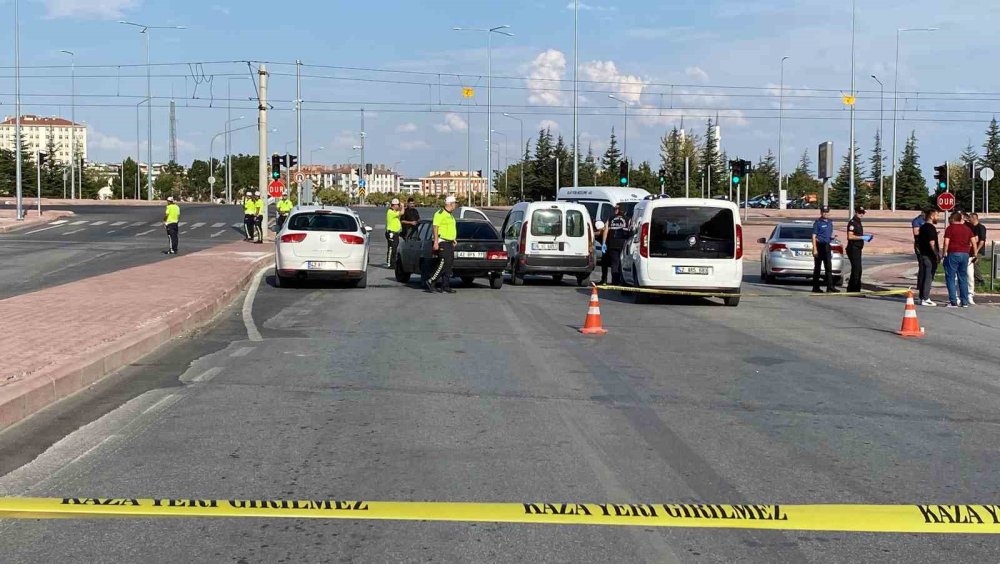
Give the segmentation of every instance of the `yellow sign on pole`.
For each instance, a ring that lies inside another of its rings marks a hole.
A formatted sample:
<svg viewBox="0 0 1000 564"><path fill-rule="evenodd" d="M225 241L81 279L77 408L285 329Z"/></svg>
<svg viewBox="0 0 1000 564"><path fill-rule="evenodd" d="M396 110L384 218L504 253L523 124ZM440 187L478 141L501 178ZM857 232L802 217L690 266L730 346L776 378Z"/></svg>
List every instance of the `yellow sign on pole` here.
<svg viewBox="0 0 1000 564"><path fill-rule="evenodd" d="M474 97L475 93L474 89L470 87L463 87L462 90L462 94L464 98L470 98Z"/></svg>
<svg viewBox="0 0 1000 564"><path fill-rule="evenodd" d="M842 97L842 101L845 105L852 106L854 105L856 101L856 97L853 95L848 94L844 94Z"/></svg>

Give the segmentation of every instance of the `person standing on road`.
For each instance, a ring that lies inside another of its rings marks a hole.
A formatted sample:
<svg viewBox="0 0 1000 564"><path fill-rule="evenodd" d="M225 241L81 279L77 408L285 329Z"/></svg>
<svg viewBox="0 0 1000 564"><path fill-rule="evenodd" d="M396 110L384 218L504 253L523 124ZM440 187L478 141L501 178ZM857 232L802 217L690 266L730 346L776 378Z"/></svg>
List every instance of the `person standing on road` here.
<svg viewBox="0 0 1000 564"><path fill-rule="evenodd" d="M963 223L963 214L955 211L950 218L950 224L945 231L943 247L945 274L945 278L949 296L949 307L968 307L973 304L969 296L967 273L970 253L974 248L978 248L978 243L972 229ZM961 302L957 301L960 296Z"/></svg>
<svg viewBox="0 0 1000 564"><path fill-rule="evenodd" d="M440 285L437 292L456 293L450 286L454 256L454 248L457 237L457 223L452 213L457 207L457 199L453 196L448 196L445 200L444 207L436 212L433 218L433 251L438 256L438 261L432 275L425 283L428 292L433 292L440 279Z"/></svg>
<svg viewBox="0 0 1000 564"><path fill-rule="evenodd" d="M276 224L276 230L280 231L285 221L287 220L288 216L293 208L293 205L289 198L288 193L286 192L276 206L277 211Z"/></svg>
<svg viewBox="0 0 1000 564"><path fill-rule="evenodd" d="M920 254L917 242L921 226L926 222L929 215L933 208L927 208L923 209L918 216L911 221L911 226L914 242L914 252L919 260Z"/></svg>
<svg viewBox="0 0 1000 564"><path fill-rule="evenodd" d="M254 231L255 243L259 244L263 244L263 217L266 204L265 200L261 197L261 193L258 191L254 193Z"/></svg>
<svg viewBox="0 0 1000 564"><path fill-rule="evenodd" d="M252 241L255 230L255 224L254 219L256 211L256 207L253 198L253 193L247 190L244 200L244 220L245 236L244 241Z"/></svg>
<svg viewBox="0 0 1000 564"><path fill-rule="evenodd" d="M839 291L833 285L831 244L834 232L834 224L829 218L829 207L825 205L820 209L821 214L819 219L814 222L812 236L812 242L814 261L813 284L812 293L823 293L819 286L821 265L825 270L825 284L828 293L834 293Z"/></svg>
<svg viewBox="0 0 1000 564"><path fill-rule="evenodd" d="M621 285L623 281L621 258L621 254L629 235L628 225L620 205L614 205L614 215L608 222L602 243L605 250L605 257L611 273L613 285ZM602 280L605 276L605 271L602 265Z"/></svg>
<svg viewBox="0 0 1000 564"><path fill-rule="evenodd" d="M420 220L420 215L415 202L414 198L410 197L407 201L406 207L401 218L401 222L403 226L403 230L401 236L404 239L410 237L412 233L416 231Z"/></svg>
<svg viewBox="0 0 1000 564"><path fill-rule="evenodd" d="M978 213L972 213L970 217L973 231L978 243L978 249L975 249L973 278L975 283L984 283L985 281L981 266L982 261L980 257L985 257L985 251L987 240L987 228L980 220Z"/></svg>
<svg viewBox="0 0 1000 564"><path fill-rule="evenodd" d="M603 285L607 284L609 265L608 259L607 246L604 242L607 234L607 228L604 221L597 220L594 225L596 246L601 252L600 264L602 273L599 285Z"/></svg>
<svg viewBox="0 0 1000 564"><path fill-rule="evenodd" d="M393 198L386 213L386 227L385 235L387 242L387 248L385 268L393 268L397 247L401 236L402 228L400 202L397 198Z"/></svg>
<svg viewBox="0 0 1000 564"><path fill-rule="evenodd" d="M865 235L862 220L866 212L865 208L859 206L853 218L848 222L847 229L847 253L851 266L851 273L847 289L847 293L854 293L861 292L862 262L862 253L865 241Z"/></svg>
<svg viewBox="0 0 1000 564"><path fill-rule="evenodd" d="M180 211L179 207L175 202L173 196L167 198L167 203L165 211L164 222L165 228L168 238L168 248L163 254L177 254L179 239L179 225Z"/></svg>
<svg viewBox="0 0 1000 564"><path fill-rule="evenodd" d="M936 225L938 220L938 211L934 209L928 209L925 215L925 220L919 229L917 240L917 246L918 258L920 262L917 281L918 295L921 305L935 308L937 304L930 299L930 294L933 282L941 257L941 253Z"/></svg>

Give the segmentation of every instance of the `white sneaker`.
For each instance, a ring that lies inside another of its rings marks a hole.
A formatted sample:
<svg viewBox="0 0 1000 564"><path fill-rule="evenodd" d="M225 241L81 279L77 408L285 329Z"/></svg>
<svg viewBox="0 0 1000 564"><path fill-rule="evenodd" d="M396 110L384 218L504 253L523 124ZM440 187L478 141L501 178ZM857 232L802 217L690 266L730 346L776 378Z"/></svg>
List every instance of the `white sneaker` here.
<svg viewBox="0 0 1000 564"><path fill-rule="evenodd" d="M967 303L969 305L976 305L976 304L973 298L970 296Z"/></svg>
<svg viewBox="0 0 1000 564"><path fill-rule="evenodd" d="M937 305L936 303L929 299L928 299L921 301L921 306L931 307L936 307Z"/></svg>

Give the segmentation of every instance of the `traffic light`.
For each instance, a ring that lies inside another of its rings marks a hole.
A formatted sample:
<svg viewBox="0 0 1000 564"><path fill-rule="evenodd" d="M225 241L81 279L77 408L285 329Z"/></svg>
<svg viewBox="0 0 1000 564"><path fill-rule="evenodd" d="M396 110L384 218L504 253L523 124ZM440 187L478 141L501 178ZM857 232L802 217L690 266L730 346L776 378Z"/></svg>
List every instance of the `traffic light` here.
<svg viewBox="0 0 1000 564"><path fill-rule="evenodd" d="M365 165L365 172L366 176L371 176L373 173L373 166L370 162Z"/></svg>
<svg viewBox="0 0 1000 564"><path fill-rule="evenodd" d="M627 160L621 160L619 168L619 178L621 186L628 186L628 179L629 165Z"/></svg>
<svg viewBox="0 0 1000 564"><path fill-rule="evenodd" d="M288 154L285 158L286 158L286 163L288 170L296 166L298 162L297 155L292 155Z"/></svg>
<svg viewBox="0 0 1000 564"><path fill-rule="evenodd" d="M946 164L934 167L934 177L936 181L936 188L939 190L943 190L948 191L948 164Z"/></svg>
<svg viewBox="0 0 1000 564"><path fill-rule="evenodd" d="M359 168L355 168L354 171L355 176L361 177L361 169Z"/></svg>
<svg viewBox="0 0 1000 564"><path fill-rule="evenodd" d="M971 180L975 180L976 176L976 167L974 162L971 162L966 165L967 179Z"/></svg>
<svg viewBox="0 0 1000 564"><path fill-rule="evenodd" d="M743 161L738 159L729 161L729 164L731 172L731 184L733 188L738 188L744 174L743 169Z"/></svg>
<svg viewBox="0 0 1000 564"><path fill-rule="evenodd" d="M658 172L658 176L660 184L664 184L666 180L666 171L664 168L660 168Z"/></svg>
<svg viewBox="0 0 1000 564"><path fill-rule="evenodd" d="M280 178L281 174L281 164L282 158L277 154L272 154L271 163L271 174L272 178L276 180Z"/></svg>
<svg viewBox="0 0 1000 564"><path fill-rule="evenodd" d="M39 167L44 166L47 159L48 159L48 155L45 153L38 153L38 165Z"/></svg>

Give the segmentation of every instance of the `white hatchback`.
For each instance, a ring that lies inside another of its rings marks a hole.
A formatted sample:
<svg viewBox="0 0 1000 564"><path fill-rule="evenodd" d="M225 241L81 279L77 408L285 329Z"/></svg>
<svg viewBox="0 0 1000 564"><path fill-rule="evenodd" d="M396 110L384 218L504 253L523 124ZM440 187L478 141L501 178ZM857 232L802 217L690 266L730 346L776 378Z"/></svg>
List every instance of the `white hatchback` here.
<svg viewBox="0 0 1000 564"><path fill-rule="evenodd" d="M294 208L275 239L276 286L289 286L294 280L318 279L351 281L358 288L366 288L371 226L365 225L354 211L345 207L299 206Z"/></svg>

